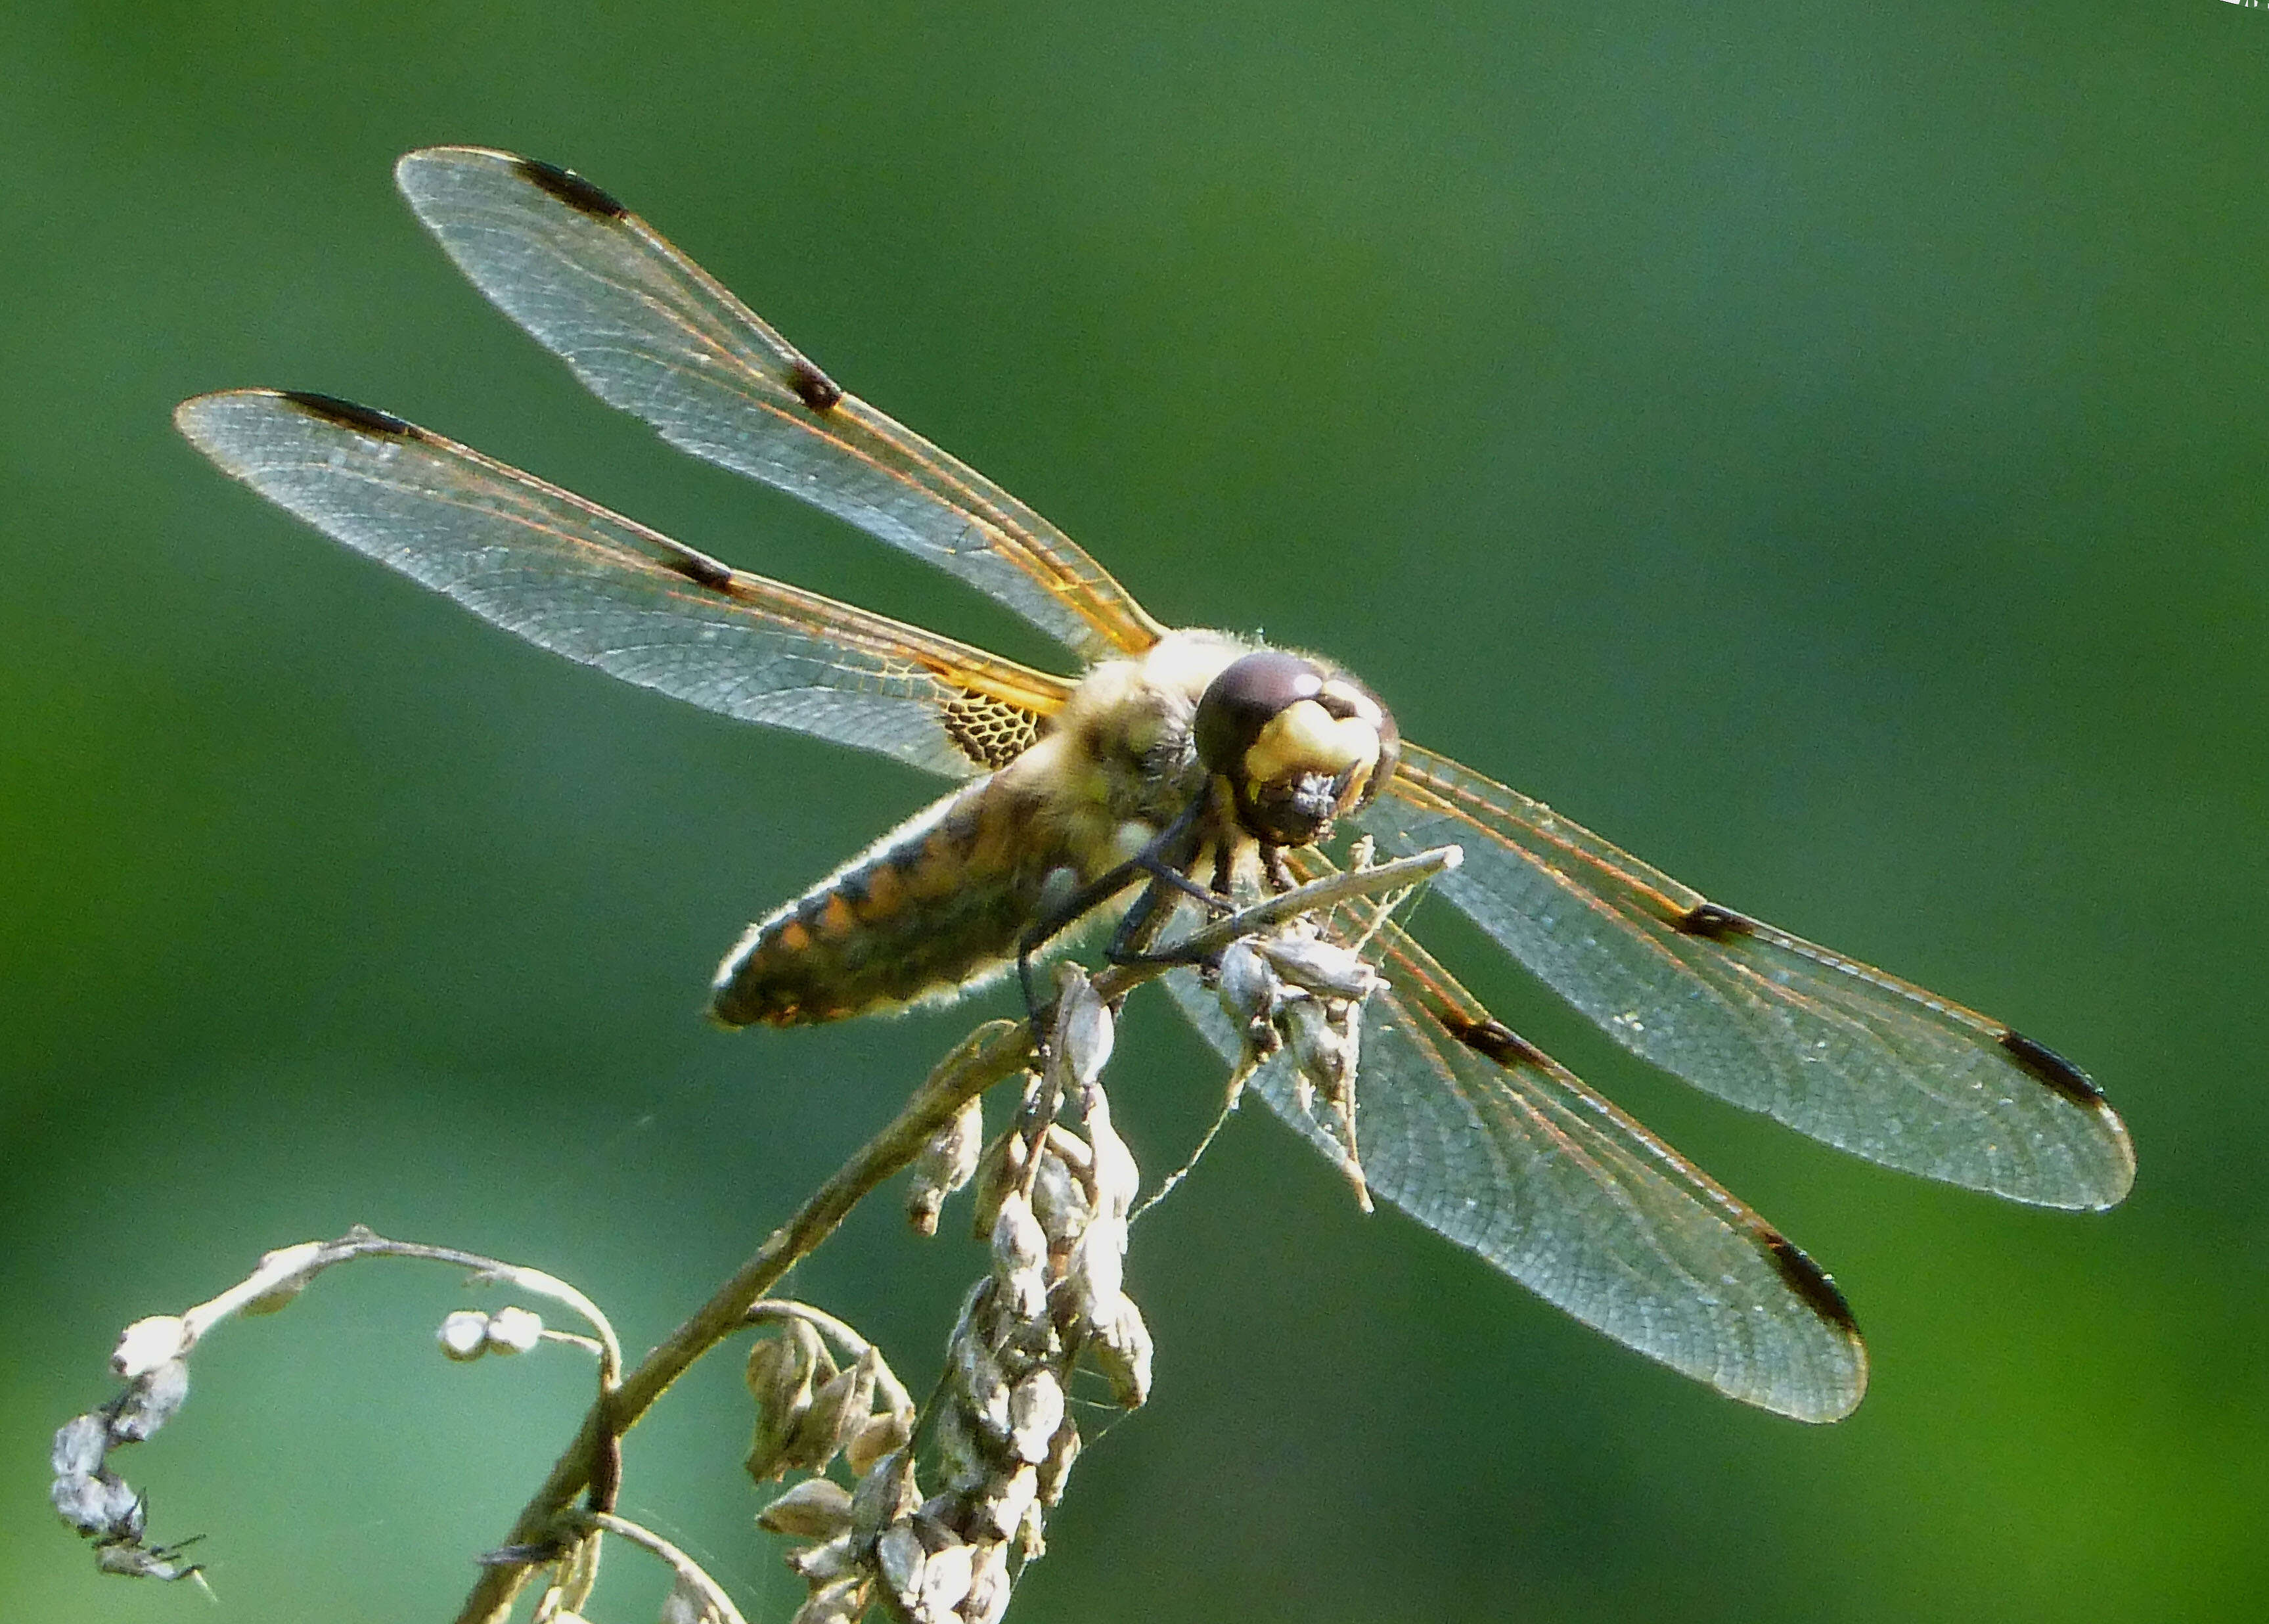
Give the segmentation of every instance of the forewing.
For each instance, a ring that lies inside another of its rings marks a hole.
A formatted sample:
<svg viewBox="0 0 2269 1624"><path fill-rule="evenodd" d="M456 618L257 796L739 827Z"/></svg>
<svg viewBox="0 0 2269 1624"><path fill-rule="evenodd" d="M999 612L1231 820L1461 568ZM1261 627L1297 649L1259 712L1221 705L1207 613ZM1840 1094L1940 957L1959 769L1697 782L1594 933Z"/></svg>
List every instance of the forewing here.
<svg viewBox="0 0 2269 1624"><path fill-rule="evenodd" d="M949 777L970 777L1014 758L1066 696L1063 681L870 613L736 570L564 490L388 415L322 397L247 389L195 397L175 412L181 432L225 471L330 536L410 576L532 642L623 678L735 718L786 727L874 751Z"/></svg>
<svg viewBox="0 0 2269 1624"><path fill-rule="evenodd" d="M1370 1188L1430 1229L1472 1251L1575 1318L1656 1360L1742 1401L1808 1421L1835 1421L1857 1405L1866 1384L1866 1354L1845 1303L1828 1275L1760 1217L1557 1064L1495 1021L1399 927L1389 925L1377 939L1378 962L1390 985L1365 1005L1356 1091L1360 1159ZM1341 1151L1293 1098L1289 1069L1280 1055L1254 1081L1266 1101L1336 1164ZM1188 971L1169 978L1186 1015L1227 1058L1237 1053L1237 1038L1215 1000Z"/></svg>
<svg viewBox="0 0 2269 1624"><path fill-rule="evenodd" d="M568 172L502 152L462 146L413 151L398 162L396 179L412 207L468 277L500 308L562 358L598 397L647 421L674 446L782 489L960 577L1091 660L1149 648L1162 630L1122 588L1063 533L989 480L839 388L709 275L603 191Z"/></svg>
<svg viewBox="0 0 2269 1624"><path fill-rule="evenodd" d="M1707 1090L1871 1161L2021 1201L2073 1209L2113 1206L2132 1184L2134 1156L2124 1126L2085 1073L2010 1028L1883 972L1718 905L1543 806L1433 752L1408 746L1389 792L1360 816L1361 825L1393 853L1458 843L1466 860L1435 886L1534 973L1632 1052Z"/></svg>

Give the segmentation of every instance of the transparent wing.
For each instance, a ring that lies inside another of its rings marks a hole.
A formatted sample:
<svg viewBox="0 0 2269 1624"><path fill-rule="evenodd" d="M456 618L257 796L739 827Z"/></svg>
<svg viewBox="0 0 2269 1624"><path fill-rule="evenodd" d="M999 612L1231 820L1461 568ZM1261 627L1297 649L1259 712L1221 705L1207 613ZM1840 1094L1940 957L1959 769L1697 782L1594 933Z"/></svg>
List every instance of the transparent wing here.
<svg viewBox="0 0 2269 1624"><path fill-rule="evenodd" d="M623 678L735 718L789 728L883 754L949 777L969 777L1013 758L1065 698L1062 681L849 606L738 571L569 492L383 413L319 396L247 389L193 398L175 412L181 432L225 471L330 536L410 576L532 642Z"/></svg>
<svg viewBox="0 0 2269 1624"><path fill-rule="evenodd" d="M1587 1325L1737 1399L1808 1421L1833 1421L1855 1407L1866 1386L1866 1355L1845 1303L1828 1275L1763 1219L1558 1065L1497 1022L1396 926L1378 936L1379 963L1391 985L1365 1006L1356 1097L1361 1162L1371 1190ZM1341 1152L1295 1101L1282 1057L1266 1064L1254 1083L1272 1107L1336 1164ZM1226 1058L1238 1052L1234 1031L1192 971L1168 978L1184 1012Z"/></svg>
<svg viewBox="0 0 2269 1624"><path fill-rule="evenodd" d="M1538 803L1430 751L1408 747L1389 792L1356 820L1393 853L1458 843L1467 860L1435 886L1541 979L1630 1051L1704 1089L1839 1148L1887 1165L2029 1203L2098 1209L2120 1201L2132 1184L2135 1160L2124 1126L2088 1076L2048 1049L1996 1022L1873 968L1717 905Z"/></svg>
<svg viewBox="0 0 2269 1624"><path fill-rule="evenodd" d="M1163 630L1097 563L1053 526L989 480L840 388L710 276L610 196L573 173L503 152L461 146L413 151L399 161L395 176L410 205L466 275L499 307L566 363L598 397L647 421L674 446L782 489L962 578L1090 660L1149 648Z"/></svg>

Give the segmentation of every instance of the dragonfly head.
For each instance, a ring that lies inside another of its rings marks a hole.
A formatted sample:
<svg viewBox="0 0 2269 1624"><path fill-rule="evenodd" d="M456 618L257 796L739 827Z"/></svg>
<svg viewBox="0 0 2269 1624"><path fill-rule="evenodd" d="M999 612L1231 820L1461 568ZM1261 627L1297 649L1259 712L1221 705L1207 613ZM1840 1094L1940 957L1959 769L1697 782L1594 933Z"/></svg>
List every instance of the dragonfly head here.
<svg viewBox="0 0 2269 1624"><path fill-rule="evenodd" d="M1247 835L1269 845L1298 847L1325 838L1336 818L1370 802L1392 776L1399 754L1399 732L1386 706L1359 682L1309 658L1274 650L1261 650L1239 657L1212 680L1199 701L1194 724L1195 748L1207 771L1228 780L1238 823Z"/></svg>

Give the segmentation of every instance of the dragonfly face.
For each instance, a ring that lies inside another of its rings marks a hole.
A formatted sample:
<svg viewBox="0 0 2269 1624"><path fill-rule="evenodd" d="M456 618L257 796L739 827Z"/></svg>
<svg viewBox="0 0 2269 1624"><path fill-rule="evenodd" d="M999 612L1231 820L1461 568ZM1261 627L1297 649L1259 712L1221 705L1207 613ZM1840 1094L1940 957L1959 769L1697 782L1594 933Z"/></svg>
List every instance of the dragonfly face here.
<svg viewBox="0 0 2269 1624"><path fill-rule="evenodd" d="M2088 1076L2044 1045L1951 1000L1714 903L1529 798L1400 735L1378 700L1330 665L1210 631L1169 631L1064 534L994 484L841 388L699 268L596 186L551 166L480 148L430 148L403 159L396 176L412 207L470 279L595 392L688 451L787 491L992 594L1086 662L1075 681L729 566L583 498L395 417L323 397L248 389L196 397L175 414L183 433L221 468L319 528L545 648L721 712L881 752L964 786L750 930L719 972L715 1008L728 1022L805 1023L949 992L997 963L1067 881L1093 881L1194 808L1203 815L1192 872L1272 863L1297 881L1329 870L1319 840L1343 823L1393 855L1456 843L1466 859L1435 890L1627 1050L1714 1094L1877 1163L2035 1205L2100 1209L2125 1197L2135 1166L2125 1128ZM1825 1273L1743 1203L1484 1010L1406 931L1390 922L1367 940L1387 985L1367 1007L1361 1132L1370 1188L1589 1325L1739 1399L1812 1421L1847 1414L1865 1389L1866 1357L1844 1302ZM1264 1098L1336 1163L1341 1154L1278 1067L1254 1081ZM1193 1023L1231 1056L1239 1037L1194 975L1168 980Z"/></svg>

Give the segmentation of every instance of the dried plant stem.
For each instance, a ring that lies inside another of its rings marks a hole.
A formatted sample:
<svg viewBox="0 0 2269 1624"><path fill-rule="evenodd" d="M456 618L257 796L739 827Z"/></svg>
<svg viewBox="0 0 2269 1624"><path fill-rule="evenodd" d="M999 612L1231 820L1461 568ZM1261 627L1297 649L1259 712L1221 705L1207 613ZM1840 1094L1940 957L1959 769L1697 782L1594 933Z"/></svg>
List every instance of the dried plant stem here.
<svg viewBox="0 0 2269 1624"><path fill-rule="evenodd" d="M576 1436L516 1519L501 1548L484 1566L457 1616L458 1624L500 1624L534 1567L556 1547L568 1506L577 1494L593 1487L593 1512L611 1512L619 1439L691 1365L746 1322L752 1305L839 1225L861 1200L913 1162L928 1140L978 1095L1024 1069L1033 1049L1029 1022L995 1022L972 1034L932 1073L895 1118L819 1187L702 1306L592 1406ZM1263 901L1194 933L1183 946L1194 956L1217 951L1237 939L1362 897L1378 897L1408 888L1458 864L1462 853L1452 845L1371 867L1344 871ZM1094 978L1095 992L1108 1001L1172 968L1164 963L1111 966Z"/></svg>

